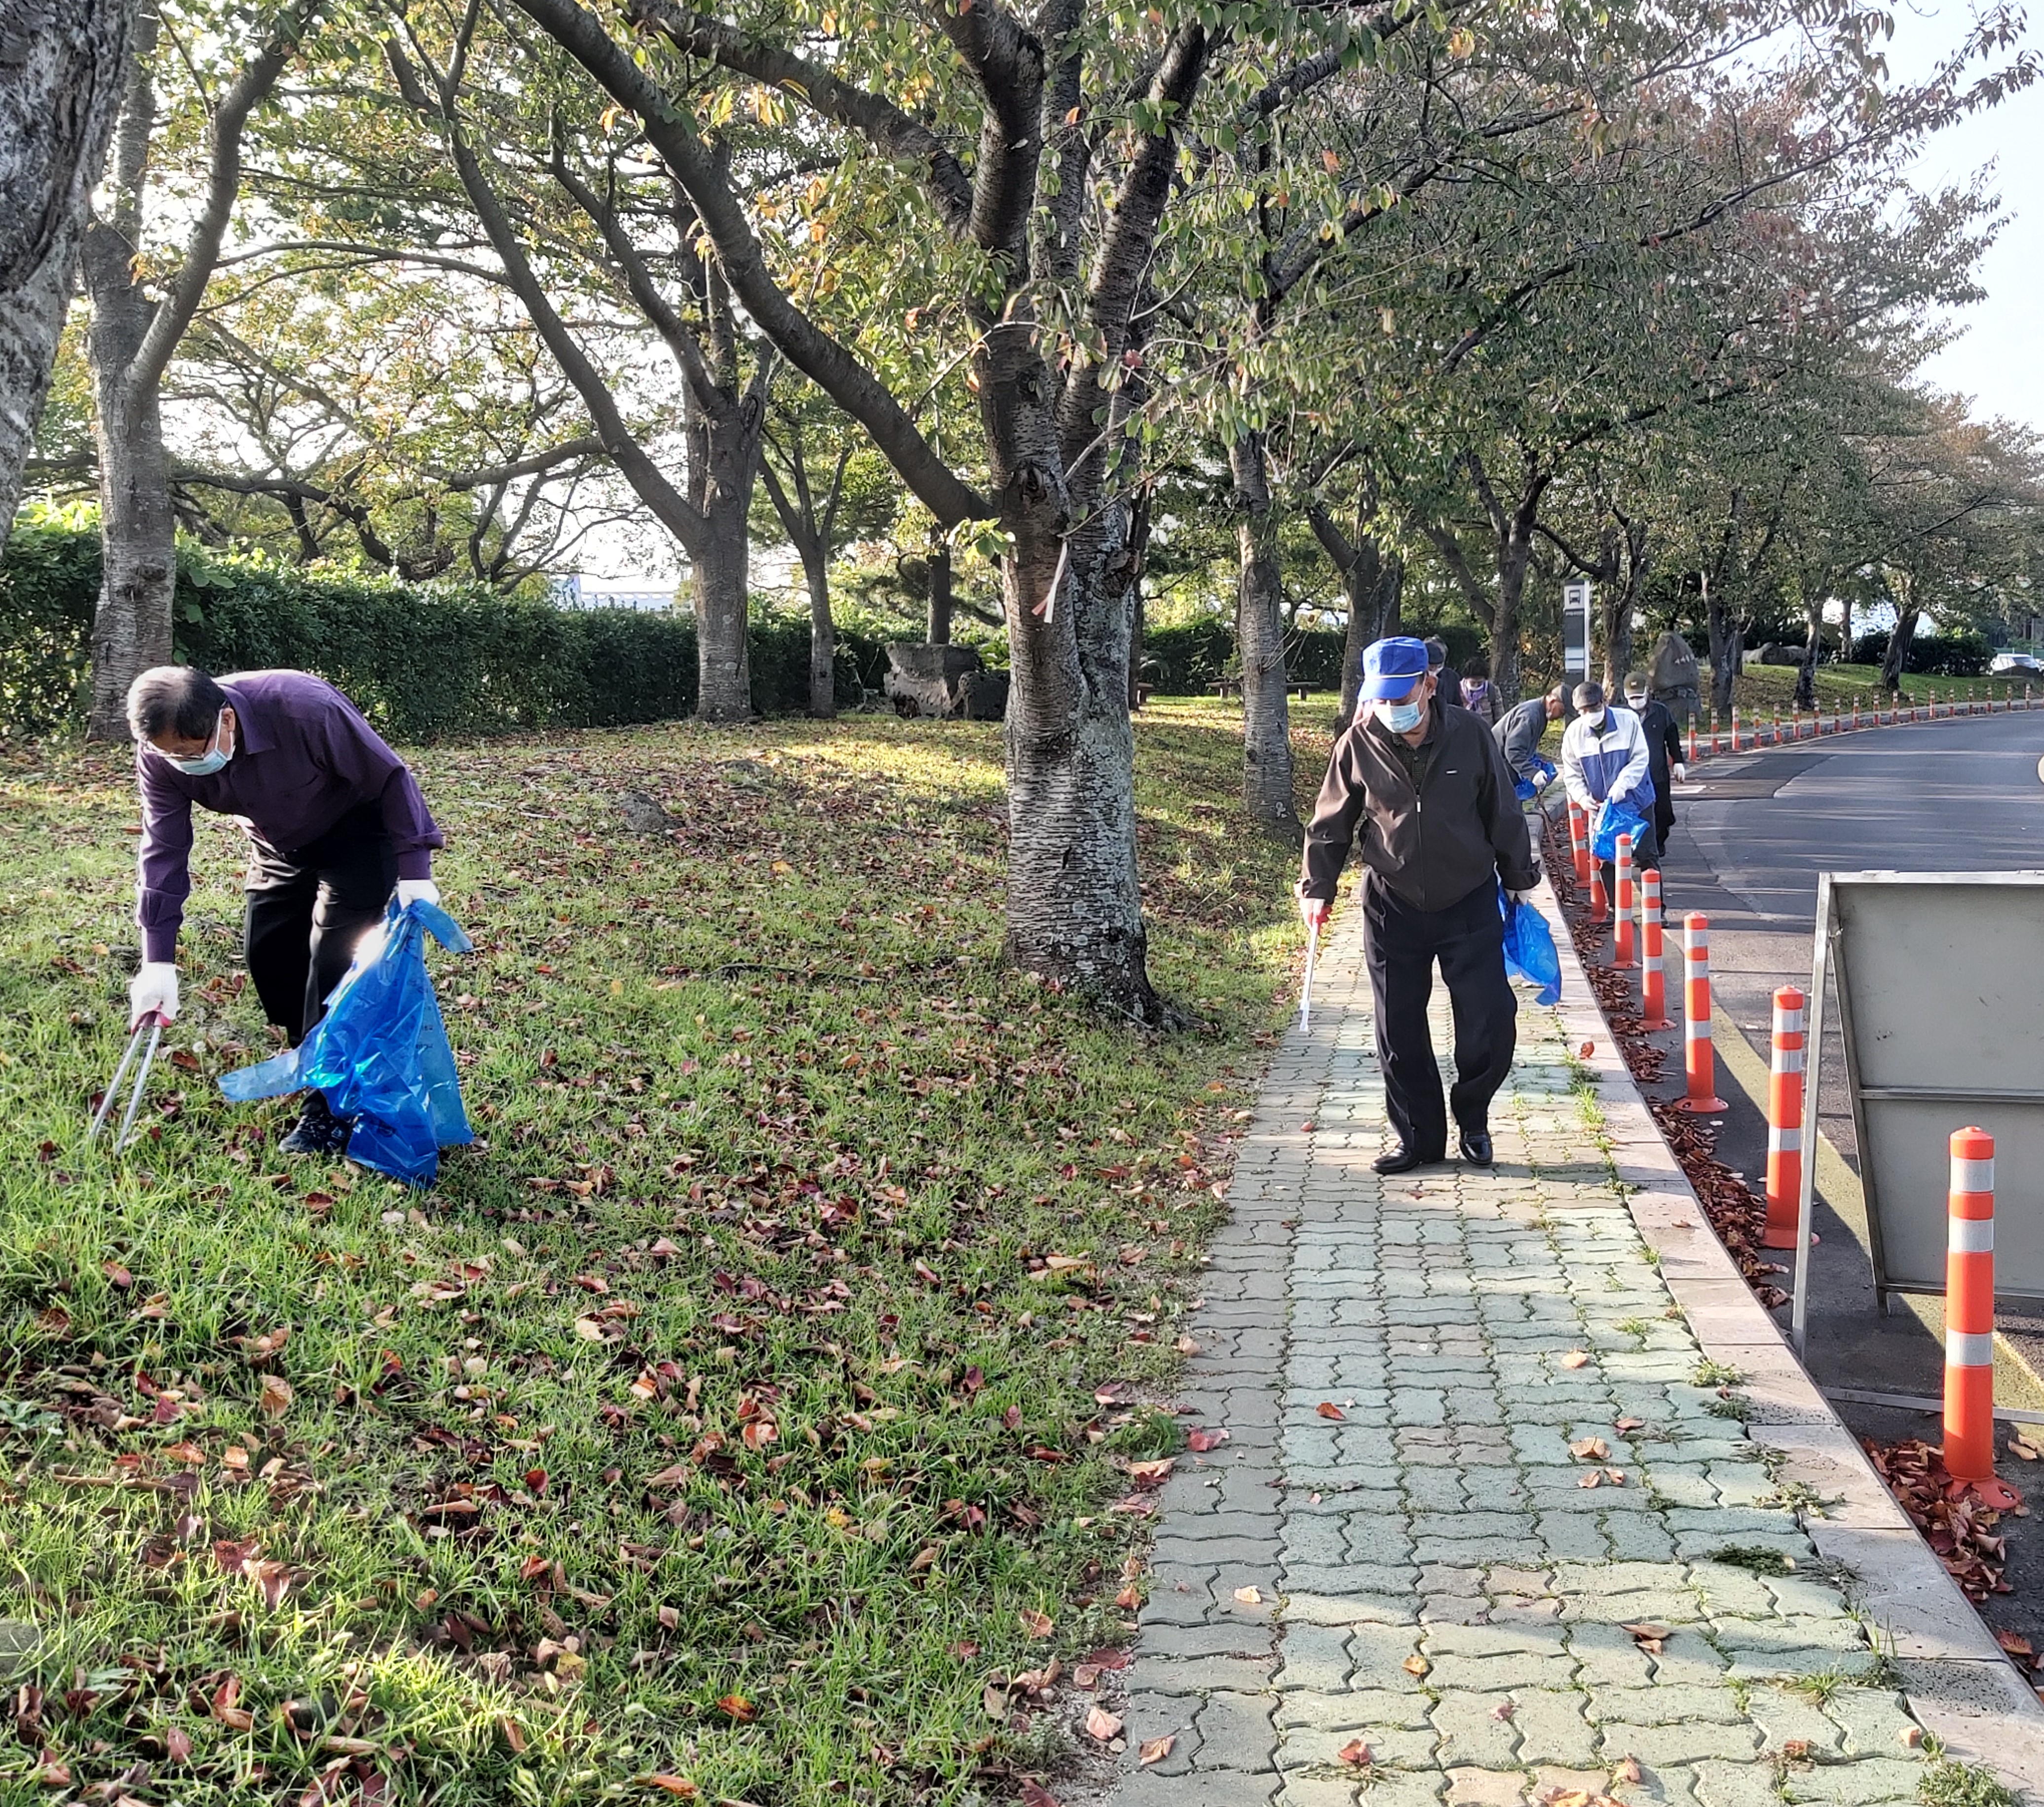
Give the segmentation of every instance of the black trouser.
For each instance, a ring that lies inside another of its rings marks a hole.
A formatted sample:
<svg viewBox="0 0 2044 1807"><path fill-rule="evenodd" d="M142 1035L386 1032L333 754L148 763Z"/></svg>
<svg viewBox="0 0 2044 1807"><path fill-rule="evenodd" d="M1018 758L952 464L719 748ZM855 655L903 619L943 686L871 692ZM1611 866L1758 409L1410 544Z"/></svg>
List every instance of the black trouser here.
<svg viewBox="0 0 2044 1807"><path fill-rule="evenodd" d="M285 1029L294 1047L301 1043L324 1013L324 1002L348 971L361 933L382 919L398 879L395 850L383 825L380 805L358 809L312 844L286 854L255 840L245 882L244 959L269 1021Z"/></svg>
<svg viewBox="0 0 2044 1807"><path fill-rule="evenodd" d="M1650 824L1646 834L1636 841L1631 853L1631 869L1636 891L1643 872L1658 867L1662 855L1656 829ZM1615 911L1617 905L1617 898L1615 859L1598 862L1608 906Z"/></svg>
<svg viewBox="0 0 2044 1807"><path fill-rule="evenodd" d="M1516 1000L1506 976L1496 882L1490 879L1445 910L1423 911L1401 900L1373 872L1364 885L1366 959L1374 1000L1377 1050L1385 1081L1388 1114L1404 1148L1426 1159L1440 1159L1447 1152L1447 1132L1440 1075L1431 1040L1427 1013L1436 959L1449 991L1454 1016L1456 1079L1449 1098L1455 1121L1466 1131L1485 1132L1489 1103L1508 1076L1516 1046Z"/></svg>

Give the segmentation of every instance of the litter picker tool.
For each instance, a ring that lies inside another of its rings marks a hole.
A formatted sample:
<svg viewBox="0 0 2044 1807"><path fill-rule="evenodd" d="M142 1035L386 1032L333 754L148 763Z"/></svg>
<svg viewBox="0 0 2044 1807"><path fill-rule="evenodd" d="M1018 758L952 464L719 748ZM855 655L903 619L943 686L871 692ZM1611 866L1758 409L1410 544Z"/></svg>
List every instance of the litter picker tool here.
<svg viewBox="0 0 2044 1807"><path fill-rule="evenodd" d="M1300 1025L1302 1032L1309 1029L1312 990L1320 928L1316 922L1308 925L1309 937L1301 1005Z"/></svg>
<svg viewBox="0 0 2044 1807"><path fill-rule="evenodd" d="M117 1152L129 1138L145 1091L148 1078L168 1020L158 1012L148 1012L137 1021L123 1055L106 1087L88 1132L87 1143L95 1139L114 1105L123 1082L147 1034L147 1044L120 1126L110 1148Z"/></svg>

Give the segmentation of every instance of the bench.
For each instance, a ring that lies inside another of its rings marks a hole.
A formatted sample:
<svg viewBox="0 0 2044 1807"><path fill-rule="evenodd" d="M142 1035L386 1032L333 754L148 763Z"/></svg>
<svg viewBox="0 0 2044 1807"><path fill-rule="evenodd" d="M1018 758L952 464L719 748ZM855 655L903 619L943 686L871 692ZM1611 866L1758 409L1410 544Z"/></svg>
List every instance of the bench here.
<svg viewBox="0 0 2044 1807"><path fill-rule="evenodd" d="M1224 678L1212 681L1211 687L1216 697L1224 700L1231 696L1240 696L1242 690L1242 681L1239 679ZM1302 702L1309 699L1312 687L1305 682L1294 682L1287 686L1291 694Z"/></svg>

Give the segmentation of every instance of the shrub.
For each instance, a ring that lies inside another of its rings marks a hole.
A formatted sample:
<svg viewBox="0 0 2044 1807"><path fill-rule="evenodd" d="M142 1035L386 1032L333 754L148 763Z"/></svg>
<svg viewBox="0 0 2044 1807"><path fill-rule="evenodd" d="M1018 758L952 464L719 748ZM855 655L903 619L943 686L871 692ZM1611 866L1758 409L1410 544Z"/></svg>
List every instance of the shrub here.
<svg viewBox="0 0 2044 1807"><path fill-rule="evenodd" d="M286 667L314 671L344 690L384 732L399 740L680 718L694 710L698 685L694 623L683 617L620 609L574 610L467 583L408 584L385 577L331 567L298 567L180 541L173 613L175 656L216 672ZM98 537L89 510L25 511L0 561L0 730L44 732L77 719L101 566ZM801 713L807 706L809 629L805 617L766 613L751 625L754 706L764 714ZM884 647L857 633L840 633L837 667L841 707L878 688L886 666Z"/></svg>
<svg viewBox="0 0 2044 1807"><path fill-rule="evenodd" d="M1158 694L1190 695L1204 694L1218 678L1239 676L1233 628L1228 621L1216 618L1147 630L1143 639L1140 675ZM1287 670L1291 681L1334 690L1340 686L1346 636L1336 632L1314 630L1288 632L1284 638Z"/></svg>
<svg viewBox="0 0 2044 1807"><path fill-rule="evenodd" d="M1961 629L1915 638L1905 660L1907 673L1920 675L1967 676L1984 674L1993 652L1988 638L1976 631ZM1852 663L1879 667L1889 652L1890 633L1884 629L1856 638L1852 651Z"/></svg>

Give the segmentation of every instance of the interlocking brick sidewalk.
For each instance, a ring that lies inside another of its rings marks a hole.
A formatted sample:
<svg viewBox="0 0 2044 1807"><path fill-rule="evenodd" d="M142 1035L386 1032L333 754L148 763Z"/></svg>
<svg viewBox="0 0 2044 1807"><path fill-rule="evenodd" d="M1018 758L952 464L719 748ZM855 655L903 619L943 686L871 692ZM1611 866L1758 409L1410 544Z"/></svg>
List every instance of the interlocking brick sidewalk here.
<svg viewBox="0 0 2044 1807"><path fill-rule="evenodd" d="M1347 909L1324 944L1311 1033L1289 1035L1270 1069L1233 1184L1234 1221L1216 1238L1185 1401L1230 1440L1208 1455L1181 1457L1162 1496L1152 1586L1128 1682L1127 1774L1114 1807L1513 1807L1558 1787L1690 1807L1775 1807L1784 1800L1849 1806L1915 1799L1925 1756L1902 1683L1912 1668L2018 1720L2036 1708L1964 1607L1867 1475L1728 1267L1608 1050L1585 1067L1569 1049L1595 1019L1566 945L1564 1012L1521 1002L1518 1063L1493 1113L1498 1165L1488 1172L1452 1163L1384 1180L1369 1165L1387 1142L1357 910ZM1908 1571L1910 1619L1900 1647L1798 1518L1813 1495L1803 1474L1842 1489L1847 1555ZM1749 1441L1746 1404L1704 1361L1712 1317L1754 1356L1756 1411L1780 1427L1770 1444ZM1139 1770L1139 1745L1170 1733L1170 1755ZM1338 1758L1358 1738L1369 1747L1366 1771ZM1435 1045L1448 1046L1442 994Z"/></svg>

